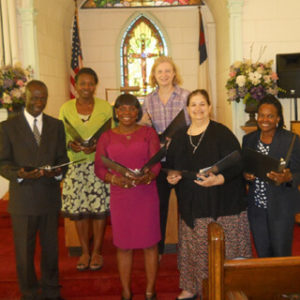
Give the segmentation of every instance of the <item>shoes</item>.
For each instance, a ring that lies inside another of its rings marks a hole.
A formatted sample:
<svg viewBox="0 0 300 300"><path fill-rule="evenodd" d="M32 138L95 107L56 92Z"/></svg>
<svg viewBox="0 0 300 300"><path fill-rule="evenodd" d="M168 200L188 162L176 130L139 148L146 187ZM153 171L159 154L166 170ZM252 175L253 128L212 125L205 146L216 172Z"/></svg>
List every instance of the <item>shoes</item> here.
<svg viewBox="0 0 300 300"><path fill-rule="evenodd" d="M181 298L176 298L176 300L196 300L198 296L196 293L195 295L191 297Z"/></svg>
<svg viewBox="0 0 300 300"><path fill-rule="evenodd" d="M91 259L90 264L89 266L90 270L94 271L99 270L102 268L103 264L103 258L100 254L96 253L93 253Z"/></svg>
<svg viewBox="0 0 300 300"><path fill-rule="evenodd" d="M131 294L130 298L125 298L122 294L121 299L122 300L132 300L132 296Z"/></svg>
<svg viewBox="0 0 300 300"><path fill-rule="evenodd" d="M157 297L155 292L153 293L146 293L145 296L145 300L157 300Z"/></svg>
<svg viewBox="0 0 300 300"><path fill-rule="evenodd" d="M76 269L79 271L84 271L88 269L89 267L90 260L90 256L88 254L84 254L82 255L81 255L77 263Z"/></svg>
<svg viewBox="0 0 300 300"><path fill-rule="evenodd" d="M44 300L65 300L61 297L56 297L54 298L44 298Z"/></svg>

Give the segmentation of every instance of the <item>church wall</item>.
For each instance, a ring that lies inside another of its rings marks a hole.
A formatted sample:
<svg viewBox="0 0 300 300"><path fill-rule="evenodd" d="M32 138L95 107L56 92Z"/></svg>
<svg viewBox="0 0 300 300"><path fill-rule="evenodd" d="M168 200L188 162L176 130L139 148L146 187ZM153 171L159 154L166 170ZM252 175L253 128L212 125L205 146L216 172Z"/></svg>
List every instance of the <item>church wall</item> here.
<svg viewBox="0 0 300 300"><path fill-rule="evenodd" d="M70 48L71 29L73 12L73 2L56 0L50 1L40 0L34 5L38 12L37 21L40 78L49 85L50 96L47 111L56 116L61 103L68 99ZM252 59L257 59L260 46L268 46L261 60L275 59L276 53L299 52L300 46L300 37L297 33L300 21L298 14L300 7L300 1L296 0L264 0L244 0L242 21L243 25L243 57L250 58L250 47L253 43ZM134 13L135 9L116 9L114 10L79 10L79 16L80 28L85 66L94 67L100 78L100 85L97 92L98 96L105 98L104 87L114 88L119 86L119 61L116 46L119 41L120 30ZM198 48L194 40L198 41L198 11L194 8L185 8L181 10L169 8L160 9L144 9L140 11L153 15L164 28L171 45L171 54L178 65L184 80L183 87L191 90L197 87ZM228 75L228 69L230 62L229 24L227 20L229 16L226 10L227 1L220 1L206 0L216 22L217 48L217 119L231 127L231 107L227 102L226 90L224 86ZM293 111L290 99L283 102L288 121ZM55 105L51 104L52 98Z"/></svg>
<svg viewBox="0 0 300 300"><path fill-rule="evenodd" d="M300 24L300 18L299 14L300 8L300 1L296 0L276 0L278 1L270 0L245 0L243 13L243 41L244 57L249 59L251 55L250 52L251 46L253 44L252 59L256 61L259 57L259 52L262 47L266 46L266 49L260 60L265 61L270 59L274 59L274 69L275 67L276 54L283 53L300 53L300 36L299 32ZM294 120L293 101L288 99L280 100L284 108L284 115L288 129L290 120Z"/></svg>
<svg viewBox="0 0 300 300"><path fill-rule="evenodd" d="M74 5L68 1L54 0L51 1L40 0L35 1L37 32L37 44L39 56L38 59L39 71L38 78L47 84L49 91L49 96L48 103L45 112L53 116L58 116L60 106L69 98L69 76L70 54L71 49L70 45L72 21L72 17L74 14Z"/></svg>
<svg viewBox="0 0 300 300"><path fill-rule="evenodd" d="M132 17L137 15L138 10L130 9L114 9L113 11L107 10L80 10L79 19L83 53L84 57L84 65L94 68L100 79L100 84L98 88L97 93L101 98L105 98L105 88L116 88L120 86L120 73L119 69L120 65L119 58L120 56L117 47L120 43L121 33L123 33L129 21ZM180 10L172 8L148 9L139 10L148 16L153 16L158 25L162 25L167 39L170 43L169 53L177 64L184 81L182 86L189 90L197 89L198 59L198 46L195 42L198 38L198 9L193 7ZM112 93L113 97L109 96L111 102L116 95Z"/></svg>

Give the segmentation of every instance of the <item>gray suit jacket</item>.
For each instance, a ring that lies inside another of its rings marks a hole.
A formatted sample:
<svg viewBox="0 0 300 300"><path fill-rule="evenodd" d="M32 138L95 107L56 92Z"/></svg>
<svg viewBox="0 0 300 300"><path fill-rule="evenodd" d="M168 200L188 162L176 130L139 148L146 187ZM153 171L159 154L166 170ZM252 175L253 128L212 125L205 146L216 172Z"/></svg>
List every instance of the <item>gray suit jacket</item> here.
<svg viewBox="0 0 300 300"><path fill-rule="evenodd" d="M60 182L53 178L42 177L38 179L25 179L19 183L17 179L17 173L20 168L26 166L40 167L46 165L54 165L68 162L66 150L64 126L62 122L43 113L43 126L40 146L37 146L31 129L25 118L23 113L13 118L5 121L0 124L0 174L10 181L9 189L10 197L8 211L13 214L32 215L41 215L57 211L61 208L60 193ZM64 168L63 171L65 175L67 168Z"/></svg>

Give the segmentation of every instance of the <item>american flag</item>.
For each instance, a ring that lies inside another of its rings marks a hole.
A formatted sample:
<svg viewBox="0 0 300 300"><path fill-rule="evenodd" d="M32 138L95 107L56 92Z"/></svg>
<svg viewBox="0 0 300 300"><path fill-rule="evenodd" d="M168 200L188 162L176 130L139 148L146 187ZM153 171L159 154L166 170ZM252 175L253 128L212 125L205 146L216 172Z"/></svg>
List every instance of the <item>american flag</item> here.
<svg viewBox="0 0 300 300"><path fill-rule="evenodd" d="M79 70L82 66L82 58L83 60L82 54L80 40L79 34L78 19L78 13L77 9L76 0L75 3L76 7L75 12L73 25L72 46L72 56L71 60L70 81L70 95L71 99L75 98L75 76Z"/></svg>

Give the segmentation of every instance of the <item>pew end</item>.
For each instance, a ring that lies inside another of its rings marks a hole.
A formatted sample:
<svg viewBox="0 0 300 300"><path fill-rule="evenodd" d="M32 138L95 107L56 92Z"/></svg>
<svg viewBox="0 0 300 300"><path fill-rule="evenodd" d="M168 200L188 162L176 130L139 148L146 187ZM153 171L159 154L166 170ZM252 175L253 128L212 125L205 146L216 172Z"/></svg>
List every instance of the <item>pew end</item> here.
<svg viewBox="0 0 300 300"><path fill-rule="evenodd" d="M293 294L300 293L300 256L268 258L259 258L226 260L225 257L225 240L223 228L218 224L213 222L208 226L209 260L209 273L208 278L203 284L203 300L252 300L285 299L280 296L286 294Z"/></svg>

